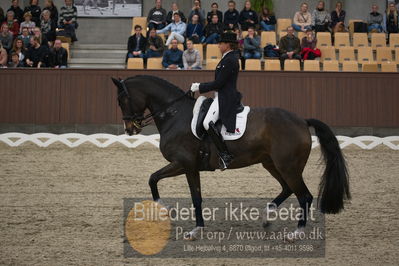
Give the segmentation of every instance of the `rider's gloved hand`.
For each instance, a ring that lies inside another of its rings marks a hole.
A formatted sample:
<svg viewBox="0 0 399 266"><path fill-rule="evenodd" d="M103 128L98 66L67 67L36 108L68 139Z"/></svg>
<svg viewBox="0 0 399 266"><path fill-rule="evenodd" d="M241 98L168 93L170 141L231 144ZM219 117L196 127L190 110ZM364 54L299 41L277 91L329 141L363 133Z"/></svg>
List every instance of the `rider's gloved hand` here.
<svg viewBox="0 0 399 266"><path fill-rule="evenodd" d="M190 91L191 90L193 92L199 91L199 89L200 83L192 83Z"/></svg>

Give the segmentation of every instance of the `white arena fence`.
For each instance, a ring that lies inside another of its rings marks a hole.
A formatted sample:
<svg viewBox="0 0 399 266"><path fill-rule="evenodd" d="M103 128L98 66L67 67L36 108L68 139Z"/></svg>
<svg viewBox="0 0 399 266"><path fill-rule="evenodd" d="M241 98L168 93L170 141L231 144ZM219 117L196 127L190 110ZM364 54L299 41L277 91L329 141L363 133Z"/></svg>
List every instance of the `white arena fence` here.
<svg viewBox="0 0 399 266"><path fill-rule="evenodd" d="M61 135L46 133L27 134L19 133L6 133L4 134L0 134L0 141L12 147L17 147L27 142L33 143L40 147L47 147L54 143L58 142L62 143L71 148L77 147L85 143L90 143L100 148L105 148L115 143L119 143L129 148L135 148L143 144L148 143L158 148L159 147L160 134L148 135L136 135L132 136L124 135L100 134L85 135L76 133L60 134ZM383 144L393 150L399 150L399 136L394 136L381 138L372 136L361 136L352 138L344 136L336 136L340 143L341 148L345 148L351 145L354 145L365 150L371 150ZM319 146L318 138L312 135L312 148L315 148Z"/></svg>

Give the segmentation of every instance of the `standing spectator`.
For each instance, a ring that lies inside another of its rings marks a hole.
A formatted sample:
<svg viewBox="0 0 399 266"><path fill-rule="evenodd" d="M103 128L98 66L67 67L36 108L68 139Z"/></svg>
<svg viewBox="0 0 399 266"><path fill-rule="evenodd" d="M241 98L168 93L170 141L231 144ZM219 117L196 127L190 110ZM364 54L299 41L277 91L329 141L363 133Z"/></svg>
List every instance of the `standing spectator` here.
<svg viewBox="0 0 399 266"><path fill-rule="evenodd" d="M144 56L144 58L158 57L162 57L162 56L164 49L164 44L162 39L158 34L157 36L156 29L154 28L150 30L147 45L148 43L148 48Z"/></svg>
<svg viewBox="0 0 399 266"><path fill-rule="evenodd" d="M48 41L52 43L55 41L56 37L56 23L50 18L51 14L52 13L48 10L43 10L42 15L42 17L40 27L42 34L46 37L47 41Z"/></svg>
<svg viewBox="0 0 399 266"><path fill-rule="evenodd" d="M331 13L331 27L334 33L335 32L344 32L345 30L345 21L346 13L343 9L343 5L340 1L336 3L336 9L332 12Z"/></svg>
<svg viewBox="0 0 399 266"><path fill-rule="evenodd" d="M239 18L239 22L241 26L241 30L246 31L247 31L249 27L252 27L256 29L258 22L258 17L257 13L253 10L251 8L251 2L250 0L246 0L244 4L244 7L240 14Z"/></svg>
<svg viewBox="0 0 399 266"><path fill-rule="evenodd" d="M228 9L224 14L224 21L225 29L228 30L232 30L234 31L237 27L238 29L239 17L240 17L239 13L236 9L236 4L234 1L230 0L228 3Z"/></svg>
<svg viewBox="0 0 399 266"><path fill-rule="evenodd" d="M261 42L260 37L256 35L255 28L251 27L249 28L248 29L248 35L245 37L244 42L244 58L247 59L260 59L261 57L261 47L260 49Z"/></svg>
<svg viewBox="0 0 399 266"><path fill-rule="evenodd" d="M128 41L128 45L127 47L128 51L127 58L138 58L136 57L143 58L144 56L145 51L147 44L147 40L142 34L142 28L140 25L136 25L135 28L135 34L129 37Z"/></svg>
<svg viewBox="0 0 399 266"><path fill-rule="evenodd" d="M313 12L312 17L312 27L315 29L316 33L319 32L323 32L330 31L328 27L331 21L330 15L325 9L325 2L323 1L319 1L317 7Z"/></svg>
<svg viewBox="0 0 399 266"><path fill-rule="evenodd" d="M187 38L191 39L194 43L198 44L203 37L203 26L199 21L199 17L198 15L194 15L190 24L187 25L186 36Z"/></svg>
<svg viewBox="0 0 399 266"><path fill-rule="evenodd" d="M176 39L179 43L184 43L185 40L184 35L186 31L186 25L185 23L181 21L179 13L175 13L174 16L174 22L168 25L162 29L157 31L158 35L160 33L165 33L169 31L170 31L169 37L168 38L166 42L166 47L167 45L168 47L172 40Z"/></svg>
<svg viewBox="0 0 399 266"><path fill-rule="evenodd" d="M260 25L262 30L265 31L275 31L276 22L276 18L274 14L267 7L263 7L262 10L261 14L259 16Z"/></svg>
<svg viewBox="0 0 399 266"><path fill-rule="evenodd" d="M6 67L7 65L8 59L8 55L6 50L0 42L0 68Z"/></svg>
<svg viewBox="0 0 399 266"><path fill-rule="evenodd" d="M197 70L201 69L201 58L200 54L198 50L194 49L193 41L190 39L188 39L187 42L187 50L184 51L183 56L183 65L185 70Z"/></svg>
<svg viewBox="0 0 399 266"><path fill-rule="evenodd" d="M14 19L14 12L12 11L8 11L7 14L6 21L3 22L3 24L7 24L9 28L9 31L13 34L14 38L19 35L19 25L16 19Z"/></svg>
<svg viewBox="0 0 399 266"><path fill-rule="evenodd" d="M24 21L21 23L19 32L21 35L23 27L24 28L27 28L30 34L33 33L33 29L36 27L36 23L31 20L32 18L32 16L30 12L26 12L24 15Z"/></svg>
<svg viewBox="0 0 399 266"><path fill-rule="evenodd" d="M18 54L14 53L11 53L11 60L8 64L8 68L17 68L24 67L24 66L23 62L19 61L19 59Z"/></svg>
<svg viewBox="0 0 399 266"><path fill-rule="evenodd" d="M168 12L166 19L167 24L169 24L173 22L173 18L175 13L179 13L180 16L182 21L186 23L186 21L187 21L183 12L179 10L178 4L174 2L171 7L171 11Z"/></svg>
<svg viewBox="0 0 399 266"><path fill-rule="evenodd" d="M215 3L212 3L211 7L211 11L207 13L207 22L208 24L212 22L212 19L213 15L217 15L218 17L218 21L221 23L223 20L223 14L222 12L218 10L218 5L215 1Z"/></svg>
<svg viewBox="0 0 399 266"><path fill-rule="evenodd" d="M308 4L306 3L302 3L300 10L301 11L296 12L294 16L293 26L296 31L300 31L304 32L307 30L312 28L312 16L310 12L308 12Z"/></svg>
<svg viewBox="0 0 399 266"><path fill-rule="evenodd" d="M12 1L11 7L6 11L13 11L15 15L15 19L17 19L19 24L23 22L24 19L23 18L24 13L22 9L19 6L19 0L12 0L11 3Z"/></svg>
<svg viewBox="0 0 399 266"><path fill-rule="evenodd" d="M321 54L320 50L316 48L317 46L317 40L314 33L310 28L306 32L306 36L303 37L301 44L301 57L305 60L313 60L316 58L321 56Z"/></svg>
<svg viewBox="0 0 399 266"><path fill-rule="evenodd" d="M38 0L30 0L29 2L29 6L27 6L24 10L24 15L26 12L30 12L32 16L32 21L35 22L36 25L40 25L40 21L41 9L38 2L40 1Z"/></svg>
<svg viewBox="0 0 399 266"><path fill-rule="evenodd" d="M205 27L204 37L202 39L202 43L211 44L216 44L218 41L220 37L223 32L223 25L219 20L218 14L217 16L215 13L212 17L212 21Z"/></svg>
<svg viewBox="0 0 399 266"><path fill-rule="evenodd" d="M63 49L61 40L57 40L54 42L54 46L50 53L51 61L51 67L56 68L67 68L68 64L68 52L64 47Z"/></svg>
<svg viewBox="0 0 399 266"><path fill-rule="evenodd" d="M21 61L23 63L27 52L25 48L24 44L22 40L18 38L17 37L14 41L12 51L11 49L10 54L14 53L18 55L19 61Z"/></svg>
<svg viewBox="0 0 399 266"><path fill-rule="evenodd" d="M44 4L45 6L46 7L42 9L50 11L50 16L51 20L57 24L58 22L58 12L57 8L54 4L53 0L45 0Z"/></svg>
<svg viewBox="0 0 399 266"><path fill-rule="evenodd" d="M398 22L399 18L398 15L398 11L395 6L395 4L394 2L390 2L386 12L384 15L384 21L383 23L384 31L389 34L392 33L398 33L399 31L399 27Z"/></svg>
<svg viewBox="0 0 399 266"><path fill-rule="evenodd" d="M65 0L65 6L62 6L60 10L60 18L59 27L64 29L66 32L66 36L72 37L71 38L72 42L78 41L77 40L75 30L76 30L78 26L77 21L77 8L73 5L73 1L71 0Z"/></svg>
<svg viewBox="0 0 399 266"><path fill-rule="evenodd" d="M188 21L191 21L193 16L196 15L200 16L199 17L199 22L204 25L205 23L205 13L204 9L201 8L201 1L199 0L195 0L194 3L194 5L192 9L189 14L188 19Z"/></svg>
<svg viewBox="0 0 399 266"><path fill-rule="evenodd" d="M147 19L149 29L150 29L154 28L158 30L164 28L166 24L166 18L167 14L165 9L162 8L162 4L161 0L156 0L155 3L155 7L150 10L148 14Z"/></svg>
<svg viewBox="0 0 399 266"><path fill-rule="evenodd" d="M383 31L383 24L384 18L382 14L378 12L378 5L374 4L372 6L372 12L369 14L367 22L368 22L368 31L371 32L379 32L379 33Z"/></svg>
<svg viewBox="0 0 399 266"><path fill-rule="evenodd" d="M2 45L2 46L7 52L11 50L13 42L13 34L9 31L8 24L4 23L6 24L2 24L1 29L0 37L0 41Z"/></svg>
<svg viewBox="0 0 399 266"><path fill-rule="evenodd" d="M31 39L31 46L28 50L28 52L26 58L26 64L28 67L32 67L37 68L46 67L46 64L45 64L48 60L48 49L43 46L40 45L40 41L39 37L35 36L34 35Z"/></svg>
<svg viewBox="0 0 399 266"><path fill-rule="evenodd" d="M287 28L287 35L281 38L279 44L280 52L281 56L280 57L282 70L284 67L284 61L287 59L296 59L300 60L301 58L300 54L301 50L300 41L294 34L294 28L291 26Z"/></svg>
<svg viewBox="0 0 399 266"><path fill-rule="evenodd" d="M166 51L165 51L162 62L163 67L167 69L173 69L171 70L182 69L183 67L183 61L182 59L183 53L182 51L178 49L178 43L175 39L171 41L172 48Z"/></svg>
<svg viewBox="0 0 399 266"><path fill-rule="evenodd" d="M22 28L22 34L17 37L22 40L24 44L25 47L28 47L30 43L30 36L31 38L29 31L30 30L26 27Z"/></svg>

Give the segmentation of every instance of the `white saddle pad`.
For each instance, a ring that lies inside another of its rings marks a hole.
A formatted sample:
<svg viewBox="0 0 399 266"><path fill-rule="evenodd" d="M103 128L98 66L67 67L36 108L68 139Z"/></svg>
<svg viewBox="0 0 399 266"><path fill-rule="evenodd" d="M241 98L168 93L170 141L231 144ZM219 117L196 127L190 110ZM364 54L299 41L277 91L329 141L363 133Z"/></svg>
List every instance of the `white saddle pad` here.
<svg viewBox="0 0 399 266"><path fill-rule="evenodd" d="M221 131L221 136L222 134L224 140L236 140L240 138L244 135L246 129L248 113L250 112L250 107L246 106L245 106L243 111L242 112L237 114L236 121L236 129L235 133L230 133L226 131L226 128L223 124ZM204 100L207 98L203 96L199 96L196 102L193 109L193 118L191 124L192 133L199 139L199 138L196 131L196 127L198 119L200 108Z"/></svg>

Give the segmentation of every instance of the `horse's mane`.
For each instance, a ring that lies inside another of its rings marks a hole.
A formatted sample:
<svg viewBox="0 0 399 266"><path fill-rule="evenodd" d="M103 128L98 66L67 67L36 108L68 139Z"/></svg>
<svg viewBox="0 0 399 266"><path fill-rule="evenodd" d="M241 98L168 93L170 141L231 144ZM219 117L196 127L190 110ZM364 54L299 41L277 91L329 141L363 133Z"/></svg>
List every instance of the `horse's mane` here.
<svg viewBox="0 0 399 266"><path fill-rule="evenodd" d="M144 75L136 75L138 76L130 77L126 80L139 78L143 79L150 80L156 83L160 86L162 87L170 93L174 93L178 92L180 94L184 94L184 91L177 86L166 80L156 76Z"/></svg>

